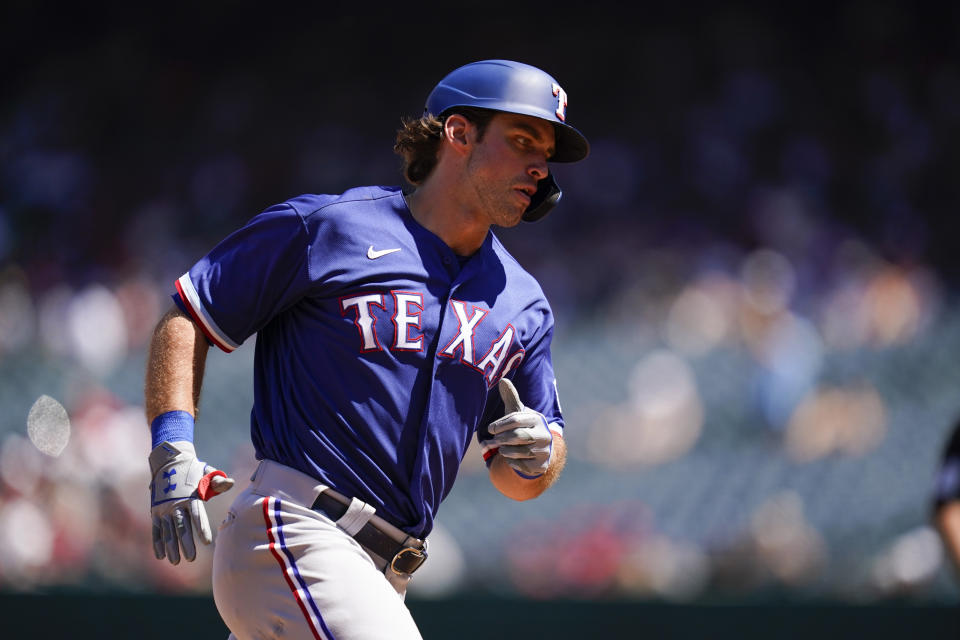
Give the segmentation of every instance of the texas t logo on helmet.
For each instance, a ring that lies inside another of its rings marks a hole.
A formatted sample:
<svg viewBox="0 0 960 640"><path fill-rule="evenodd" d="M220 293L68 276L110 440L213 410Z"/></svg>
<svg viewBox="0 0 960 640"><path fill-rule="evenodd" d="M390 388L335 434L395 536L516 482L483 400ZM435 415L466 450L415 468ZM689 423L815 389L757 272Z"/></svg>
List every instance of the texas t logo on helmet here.
<svg viewBox="0 0 960 640"><path fill-rule="evenodd" d="M557 84L553 84L553 95L558 98L558 105L556 111L557 116L562 122L566 119L565 115L567 104L567 93Z"/></svg>
<svg viewBox="0 0 960 640"><path fill-rule="evenodd" d="M473 107L532 116L553 123L556 135L556 150L550 162L574 162L584 159L589 153L589 143L580 131L566 123L567 94L553 77L534 66L509 60L486 60L468 64L452 71L438 83L426 100L425 113L441 116L456 107ZM544 217L560 199L562 193L552 174L541 181L523 217L524 221L533 222Z"/></svg>

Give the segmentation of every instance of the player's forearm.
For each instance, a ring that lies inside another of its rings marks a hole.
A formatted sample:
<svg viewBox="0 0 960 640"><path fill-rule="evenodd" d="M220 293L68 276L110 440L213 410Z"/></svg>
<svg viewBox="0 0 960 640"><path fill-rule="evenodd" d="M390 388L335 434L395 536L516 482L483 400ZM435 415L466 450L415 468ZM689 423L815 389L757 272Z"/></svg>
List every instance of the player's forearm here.
<svg viewBox="0 0 960 640"><path fill-rule="evenodd" d="M196 416L207 352L209 347L203 334L193 322L177 308L173 308L162 317L154 332L150 347L146 369L145 396L146 417L149 424L157 415L170 411L181 410Z"/></svg>
<svg viewBox="0 0 960 640"><path fill-rule="evenodd" d="M531 479L524 478L515 472L506 459L498 454L494 456L489 472L491 481L500 492L509 498L520 501L532 499L540 495L550 487L558 478L565 464L566 458L566 447L563 437L554 435L549 467L544 475Z"/></svg>

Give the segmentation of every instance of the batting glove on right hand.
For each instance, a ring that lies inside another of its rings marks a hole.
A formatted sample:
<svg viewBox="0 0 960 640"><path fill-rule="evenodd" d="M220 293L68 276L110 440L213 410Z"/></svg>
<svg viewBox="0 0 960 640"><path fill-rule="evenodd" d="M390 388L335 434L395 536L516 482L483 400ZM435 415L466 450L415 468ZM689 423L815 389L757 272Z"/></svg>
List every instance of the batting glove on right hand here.
<svg viewBox="0 0 960 640"><path fill-rule="evenodd" d="M213 538L207 515L202 502L231 488L235 482L223 472L197 459L193 444L185 441L163 442L155 447L148 458L152 474L151 491L151 513L153 521L153 546L156 559L167 558L172 565L179 565L181 554L189 562L196 558L196 535L205 544L210 544Z"/></svg>
<svg viewBox="0 0 960 640"><path fill-rule="evenodd" d="M504 457L512 468L522 476L529 479L540 477L547 471L551 459L553 435L548 426L545 417L537 411L524 407L514 386L508 378L502 378L499 383L499 390L505 406L506 415L488 426L488 431L493 437L491 443L499 447L498 453Z"/></svg>

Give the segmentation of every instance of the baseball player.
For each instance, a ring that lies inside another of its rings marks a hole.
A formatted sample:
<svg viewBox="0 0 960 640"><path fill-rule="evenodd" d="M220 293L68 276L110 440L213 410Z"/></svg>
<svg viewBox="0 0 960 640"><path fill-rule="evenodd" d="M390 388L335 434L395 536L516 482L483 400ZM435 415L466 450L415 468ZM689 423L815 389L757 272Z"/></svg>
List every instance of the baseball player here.
<svg viewBox="0 0 960 640"><path fill-rule="evenodd" d="M251 434L259 465L248 486L236 497L218 533L213 560L213 593L232 638L408 639L421 637L403 600L408 580L427 558L427 539L442 500L449 492L472 437L479 439L494 487L516 501L534 498L553 484L565 461L562 419L550 351L554 323L550 307L538 283L511 257L489 228L540 220L561 197L547 162L574 162L589 154L587 139L566 122L567 95L554 78L536 67L505 60L485 60L452 70L429 94L423 116L404 121L394 148L404 159L404 176L413 188L359 187L338 195L303 195L266 209L211 250L175 282L174 307L158 322L147 364L146 409L154 444L150 458L154 550L157 558L194 560L198 543L213 541L203 502L233 486L232 478L198 459L191 440L209 343L228 353L256 333Z"/></svg>

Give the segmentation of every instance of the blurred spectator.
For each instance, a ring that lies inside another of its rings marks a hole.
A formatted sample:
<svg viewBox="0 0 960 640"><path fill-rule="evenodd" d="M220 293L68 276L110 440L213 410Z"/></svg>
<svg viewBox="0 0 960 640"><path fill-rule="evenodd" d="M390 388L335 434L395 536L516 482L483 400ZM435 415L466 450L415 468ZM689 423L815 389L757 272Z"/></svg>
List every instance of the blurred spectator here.
<svg viewBox="0 0 960 640"><path fill-rule="evenodd" d="M701 430L704 417L702 403L697 390L692 369L683 359L668 351L662 350L648 353L635 366L628 381L629 398L627 403L610 407L596 416L595 422L584 426L602 436L589 440L587 456L598 465L617 468L663 463L686 454L696 442Z"/></svg>
<svg viewBox="0 0 960 640"><path fill-rule="evenodd" d="M754 510L747 525L730 540L711 549L710 556L713 564L712 585L718 591L735 593L755 591L772 585L800 590L816 581L825 567L828 551L822 535L806 518L802 497L794 491L785 490L772 495Z"/></svg>
<svg viewBox="0 0 960 640"><path fill-rule="evenodd" d="M900 597L921 594L934 580L943 560L943 546L934 528L923 525L915 528L896 537L873 563L871 584L876 594L882 597Z"/></svg>
<svg viewBox="0 0 960 640"><path fill-rule="evenodd" d="M886 411L882 397L867 383L858 388L828 388L815 391L805 397L791 416L786 432L785 446L790 459L802 462L808 462L833 453L852 455L862 455L879 445L886 431Z"/></svg>

